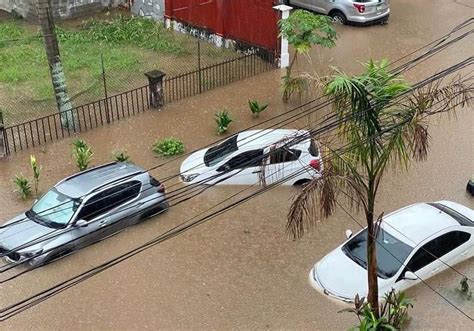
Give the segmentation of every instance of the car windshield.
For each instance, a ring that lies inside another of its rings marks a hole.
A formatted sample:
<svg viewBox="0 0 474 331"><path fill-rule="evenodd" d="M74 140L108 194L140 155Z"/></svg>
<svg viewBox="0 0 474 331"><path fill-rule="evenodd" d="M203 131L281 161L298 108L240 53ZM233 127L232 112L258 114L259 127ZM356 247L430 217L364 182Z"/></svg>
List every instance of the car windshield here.
<svg viewBox="0 0 474 331"><path fill-rule="evenodd" d="M210 167L216 165L224 159L225 157L238 150L237 143L237 135L234 136L226 140L215 146L208 149L204 156L204 162L207 167Z"/></svg>
<svg viewBox="0 0 474 331"><path fill-rule="evenodd" d="M72 218L80 203L78 199L73 199L61 193L55 189L52 189L37 201L31 209L27 212L27 216L37 223L54 228L61 228L66 226Z"/></svg>
<svg viewBox="0 0 474 331"><path fill-rule="evenodd" d="M378 276L385 279L392 277L396 274L413 249L414 248L392 236L387 232L380 228L376 243ZM345 244L342 248L345 254L355 262L366 269L367 267L367 229L365 229Z"/></svg>

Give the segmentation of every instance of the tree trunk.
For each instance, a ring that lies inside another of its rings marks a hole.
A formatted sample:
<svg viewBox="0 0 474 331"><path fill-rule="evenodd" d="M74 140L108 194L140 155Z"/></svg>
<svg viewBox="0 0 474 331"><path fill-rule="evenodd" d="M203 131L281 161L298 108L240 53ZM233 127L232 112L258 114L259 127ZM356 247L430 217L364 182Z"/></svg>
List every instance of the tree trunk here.
<svg viewBox="0 0 474 331"><path fill-rule="evenodd" d="M61 114L61 122L63 127L71 129L75 129L74 120L72 112L72 104L69 97L67 89L65 76L60 58L59 48L55 30L55 26L50 4L50 0L38 0L38 18L40 23L44 41L52 82L58 109Z"/></svg>
<svg viewBox="0 0 474 331"><path fill-rule="evenodd" d="M286 69L286 74L284 77L284 90L283 97L282 99L284 103L288 102L292 94L292 90L289 86L289 83L291 86L291 75L293 66L296 62L298 54L296 51L290 64Z"/></svg>
<svg viewBox="0 0 474 331"><path fill-rule="evenodd" d="M378 285L377 266L376 243L376 228L374 222L374 199L372 194L372 197L369 197L368 206L366 213L367 227L368 231L367 242L367 257L368 265L367 263L368 279L368 293L367 300L371 307L374 314L378 319L379 315Z"/></svg>

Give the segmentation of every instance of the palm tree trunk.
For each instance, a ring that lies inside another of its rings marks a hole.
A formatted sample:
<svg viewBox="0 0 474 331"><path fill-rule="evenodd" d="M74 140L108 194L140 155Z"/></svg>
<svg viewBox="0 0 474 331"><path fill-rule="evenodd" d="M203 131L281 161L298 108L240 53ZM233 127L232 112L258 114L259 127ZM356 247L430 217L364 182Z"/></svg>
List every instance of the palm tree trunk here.
<svg viewBox="0 0 474 331"><path fill-rule="evenodd" d="M376 228L374 222L374 214L375 194L371 194L368 198L368 207L366 211L366 218L368 230L367 243L367 259L368 263L367 267L368 275L368 293L367 300L371 307L374 314L378 319L379 315L378 285L377 268L376 241ZM373 188L373 182L369 184L369 188Z"/></svg>

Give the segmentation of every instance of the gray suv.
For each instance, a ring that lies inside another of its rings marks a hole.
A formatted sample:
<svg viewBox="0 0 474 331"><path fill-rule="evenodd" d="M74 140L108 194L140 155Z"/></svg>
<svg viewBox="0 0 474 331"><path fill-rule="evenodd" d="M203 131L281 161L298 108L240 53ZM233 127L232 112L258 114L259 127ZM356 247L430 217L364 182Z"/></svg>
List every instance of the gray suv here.
<svg viewBox="0 0 474 331"><path fill-rule="evenodd" d="M7 222L0 230L0 256L5 257L10 264L20 264L27 263L31 266L36 266L61 257L90 244L96 242L140 221L164 211L168 209L164 186L143 169L130 163L110 163L78 173L61 181L34 203L31 209Z"/></svg>
<svg viewBox="0 0 474 331"><path fill-rule="evenodd" d="M390 12L389 0L289 0L289 4L310 10L322 14L330 16L335 22L345 24L349 23L356 24L367 24L377 22L385 23L388 20Z"/></svg>

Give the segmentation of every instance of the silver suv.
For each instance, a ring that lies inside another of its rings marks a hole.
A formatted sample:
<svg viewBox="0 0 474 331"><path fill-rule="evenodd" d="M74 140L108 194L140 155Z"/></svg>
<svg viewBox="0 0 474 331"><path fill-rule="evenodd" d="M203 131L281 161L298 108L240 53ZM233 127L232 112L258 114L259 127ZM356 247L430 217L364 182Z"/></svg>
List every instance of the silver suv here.
<svg viewBox="0 0 474 331"><path fill-rule="evenodd" d="M3 225L0 231L0 256L5 257L9 263L20 264L27 263L33 267L61 257L111 235L131 225L168 209L164 186L150 175L143 169L135 165L127 163L109 163L71 176L61 181L34 203L31 209L19 215Z"/></svg>
<svg viewBox="0 0 474 331"><path fill-rule="evenodd" d="M328 15L337 23L345 24L349 23L358 24L367 24L377 22L384 23L388 20L390 12L389 0L289 0L289 4L310 10L321 14Z"/></svg>

